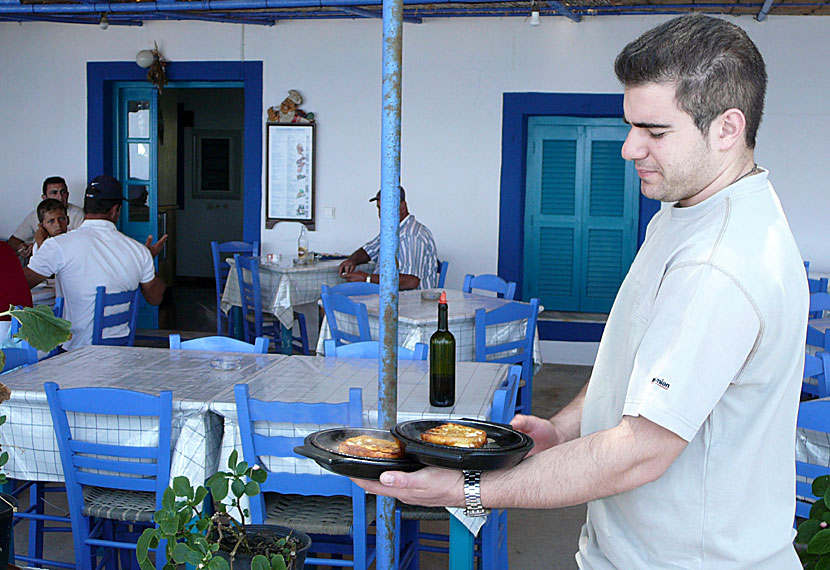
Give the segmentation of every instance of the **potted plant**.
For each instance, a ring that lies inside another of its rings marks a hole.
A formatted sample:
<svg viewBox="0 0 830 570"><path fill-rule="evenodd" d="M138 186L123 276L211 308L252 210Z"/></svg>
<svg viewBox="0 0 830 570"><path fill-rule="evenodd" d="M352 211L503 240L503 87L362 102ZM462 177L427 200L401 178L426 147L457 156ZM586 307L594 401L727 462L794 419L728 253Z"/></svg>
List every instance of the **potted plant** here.
<svg viewBox="0 0 830 570"><path fill-rule="evenodd" d="M71 338L71 325L68 321L54 316L50 307L44 305L36 307L25 307L21 309L15 309L11 306L8 311L0 312L0 316L10 316L18 320L21 325L19 330L15 337L26 341L36 349L47 352ZM17 501L13 496L6 494L0 494L0 568L5 568L9 561L11 546L11 531L13 516L17 509ZM0 405L10 398L11 393L8 387L0 382ZM1 451L0 456L0 470L8 462L9 456L7 451ZM0 350L0 371L5 366L5 354ZM5 473L0 472L0 485L5 485L7 481ZM6 416L2 415L0 419L0 425L5 424Z"/></svg>
<svg viewBox="0 0 830 570"><path fill-rule="evenodd" d="M144 530L137 543L137 559L142 570L156 570L155 566L149 557L149 551L158 547L162 540L166 540L165 552L167 560L163 570L173 570L177 565L187 563L201 570L301 570L311 541L306 534L283 527L268 525L247 525L243 522L250 512L241 505L242 496L254 497L260 493L260 485L267 479L267 472L256 465L250 466L244 461L238 462L238 453L234 449L229 458L227 471L220 471L211 476L206 483L211 495L215 512L208 513L204 503L209 491L202 485L194 489L186 476L174 477L172 486L165 490L162 500L162 508L153 515L157 527ZM230 506L221 502L230 495Z"/></svg>
<svg viewBox="0 0 830 570"><path fill-rule="evenodd" d="M810 570L830 570L830 476L824 475L815 478L812 483L812 494L818 498L810 510L809 517L799 524L795 541L800 559L805 569Z"/></svg>

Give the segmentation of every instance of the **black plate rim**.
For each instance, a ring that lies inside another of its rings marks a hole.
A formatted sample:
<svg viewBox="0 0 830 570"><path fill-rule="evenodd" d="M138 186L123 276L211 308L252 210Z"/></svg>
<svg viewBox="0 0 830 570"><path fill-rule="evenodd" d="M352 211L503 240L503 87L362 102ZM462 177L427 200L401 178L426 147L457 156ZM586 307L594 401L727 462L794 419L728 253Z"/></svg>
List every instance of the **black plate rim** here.
<svg viewBox="0 0 830 570"><path fill-rule="evenodd" d="M525 434L514 429L509 425L493 422L468 418L452 418L436 420L428 418L399 422L393 429L393 435L408 447L413 446L423 446L424 448L448 451L465 451L469 454L484 455L499 455L524 448L530 441L532 445L532 439ZM456 423L485 430L490 429L515 434L520 439L517 443L504 447L496 448L468 448L447 446L413 438L403 433L403 426L423 422L434 422L435 426L445 423Z"/></svg>
<svg viewBox="0 0 830 570"><path fill-rule="evenodd" d="M330 432L339 431L346 429L356 431L364 432L375 435L392 435L394 439L398 439L388 430L384 430L376 428L350 428L343 427L339 428L330 428L317 431L307 435L303 443L338 458L351 459L365 461L368 463L380 463L397 462L404 464L409 461L404 450L404 457L396 459L388 458L383 458L363 457L345 454L339 452L322 446L318 444L317 440L325 434Z"/></svg>

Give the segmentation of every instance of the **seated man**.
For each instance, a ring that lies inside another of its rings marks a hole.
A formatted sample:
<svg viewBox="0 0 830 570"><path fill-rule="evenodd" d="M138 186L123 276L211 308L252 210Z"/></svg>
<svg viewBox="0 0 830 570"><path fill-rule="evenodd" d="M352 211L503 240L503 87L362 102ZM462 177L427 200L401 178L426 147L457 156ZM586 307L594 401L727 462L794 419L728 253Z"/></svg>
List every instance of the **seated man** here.
<svg viewBox="0 0 830 570"><path fill-rule="evenodd" d="M41 199L53 198L61 201L65 207L69 218L68 230L72 230L78 228L84 220L84 212L82 208L68 202L69 194L65 180L57 175L45 179L43 183ZM24 219L7 242L21 256L27 259L32 253L33 243L39 222L37 211L33 210Z"/></svg>
<svg viewBox="0 0 830 570"><path fill-rule="evenodd" d="M84 204L85 220L79 229L44 241L42 246L33 256L24 271L29 286L33 287L54 273L65 297L64 317L72 323L72 338L62 346L67 350L91 345L96 291L97 286L105 286L108 293L130 291L140 286L144 298L152 305L159 305L163 299L165 284L155 273L153 261L167 239L166 234L153 245L151 235L143 245L118 231L115 224L119 217L123 198L122 185L114 178L104 175L95 178L87 187Z"/></svg>
<svg viewBox="0 0 830 570"><path fill-rule="evenodd" d="M68 231L68 218L66 206L59 200L48 198L40 203L36 210L39 222L38 227L35 233L35 242L33 248L33 253L36 252L47 238L63 234Z"/></svg>
<svg viewBox="0 0 830 570"><path fill-rule="evenodd" d="M399 274L399 290L420 289L429 289L437 286L437 250L432 234L428 228L419 222L409 213L404 189L400 186L400 210L399 243L397 258ZM359 265L378 258L380 247L380 233L375 238L354 252L340 264L340 276L349 281L362 281L379 283L379 275L354 270ZM370 201L376 201L380 217L380 190Z"/></svg>

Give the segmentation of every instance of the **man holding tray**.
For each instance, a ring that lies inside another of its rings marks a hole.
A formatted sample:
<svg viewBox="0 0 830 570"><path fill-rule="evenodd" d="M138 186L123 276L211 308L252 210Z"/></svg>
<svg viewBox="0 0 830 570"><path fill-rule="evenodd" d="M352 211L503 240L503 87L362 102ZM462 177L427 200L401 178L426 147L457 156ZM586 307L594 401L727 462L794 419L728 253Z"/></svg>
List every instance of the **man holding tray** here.
<svg viewBox="0 0 830 570"><path fill-rule="evenodd" d="M803 368L808 292L800 254L766 171L754 162L755 137L763 110L766 76L763 58L744 31L725 20L694 14L667 21L626 46L616 59L615 72L624 86L624 116L631 129L621 151L624 158L635 162L644 195L667 203L649 224L647 236L622 285L608 319L590 381L577 398L551 419L518 415L512 427L530 435L537 444L532 455L511 469L482 472L479 486L474 473L428 467L415 473L385 472L379 482L355 481L368 491L423 505L507 508L555 508L588 502L588 517L581 533L576 561L581 570L688 568L775 570L801 568L793 546L795 427Z"/></svg>

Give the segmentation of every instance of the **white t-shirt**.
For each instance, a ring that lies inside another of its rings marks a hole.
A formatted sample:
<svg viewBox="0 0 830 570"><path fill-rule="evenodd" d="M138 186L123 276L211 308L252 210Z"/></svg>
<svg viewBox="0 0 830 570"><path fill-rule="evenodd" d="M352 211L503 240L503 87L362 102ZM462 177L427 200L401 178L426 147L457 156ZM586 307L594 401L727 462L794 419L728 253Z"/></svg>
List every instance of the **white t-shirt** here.
<svg viewBox="0 0 830 570"><path fill-rule="evenodd" d="M25 242L33 242L35 234L39 223L36 209L28 214L13 233L12 236L17 238ZM68 231L76 229L81 226L84 220L84 212L82 208L70 203L67 207L67 213L69 218Z"/></svg>
<svg viewBox="0 0 830 570"><path fill-rule="evenodd" d="M134 290L142 283L149 283L155 276L152 257L146 246L119 232L111 221L94 219L85 221L77 230L45 240L38 252L30 259L28 268L41 275L55 274L65 299L64 318L72 323L72 338L62 346L68 350L90 345L92 340L96 287L103 285L108 293ZM118 336L126 332L116 327L104 331L104 337Z"/></svg>
<svg viewBox="0 0 830 570"><path fill-rule="evenodd" d="M795 428L802 375L809 296L802 259L776 195L764 170L721 191L696 206L663 208L650 223L646 238L616 298L603 335L584 404L581 432L585 435L616 426L624 415L642 416L690 442L660 479L633 490L590 502L576 560L582 570L653 569L783 570L801 568L793 547Z"/></svg>

